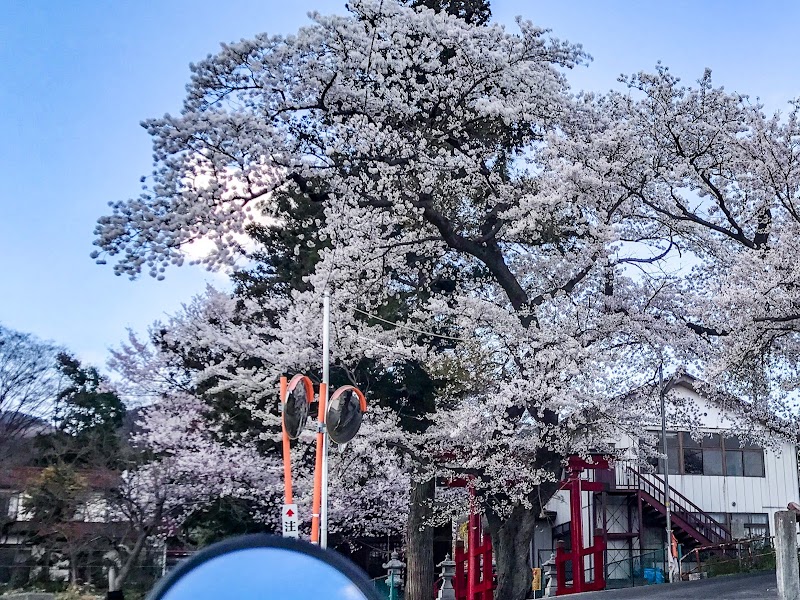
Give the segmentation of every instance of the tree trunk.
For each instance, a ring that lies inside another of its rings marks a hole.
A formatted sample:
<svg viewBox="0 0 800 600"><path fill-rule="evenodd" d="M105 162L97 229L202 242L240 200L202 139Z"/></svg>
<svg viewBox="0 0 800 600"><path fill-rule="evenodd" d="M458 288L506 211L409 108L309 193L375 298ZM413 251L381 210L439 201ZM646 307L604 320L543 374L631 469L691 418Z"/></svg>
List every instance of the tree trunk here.
<svg viewBox="0 0 800 600"><path fill-rule="evenodd" d="M407 525L406 550L406 577L405 600L432 600L435 577L435 568L433 554L433 537L434 531L430 523L433 513L433 504L435 489L435 483L433 479L423 482L411 481L410 508Z"/></svg>
<svg viewBox="0 0 800 600"><path fill-rule="evenodd" d="M134 566L145 546L149 534L149 530L140 532L134 547L123 564L117 575L113 578L113 582L109 580L109 593L114 592L120 592L123 585ZM115 596L116 599L121 596Z"/></svg>
<svg viewBox="0 0 800 600"><path fill-rule="evenodd" d="M491 511L487 511L487 518L492 541L493 551L497 572L497 585L494 598L505 600L524 600L530 592L532 574L529 562L529 548L534 533L535 521L539 512L539 506L528 509L516 504L511 513L503 520Z"/></svg>
<svg viewBox="0 0 800 600"><path fill-rule="evenodd" d="M70 572L70 587L76 587L78 583L78 571L77 558L74 552L69 552Z"/></svg>

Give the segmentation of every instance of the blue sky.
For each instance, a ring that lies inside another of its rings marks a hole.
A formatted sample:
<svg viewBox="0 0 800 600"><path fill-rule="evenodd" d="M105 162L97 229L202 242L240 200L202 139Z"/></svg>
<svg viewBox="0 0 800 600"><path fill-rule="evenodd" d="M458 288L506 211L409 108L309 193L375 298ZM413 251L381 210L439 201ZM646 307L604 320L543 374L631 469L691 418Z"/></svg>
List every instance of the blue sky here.
<svg viewBox="0 0 800 600"><path fill-rule="evenodd" d="M217 50L219 42L236 40L259 32L290 33L306 22L307 11L344 12L344 0L226 0L150 0L124 1L0 0L0 323L64 345L85 359L102 367L109 348L123 339L127 326L142 333L151 322L175 311L209 282L218 284L223 280L196 267L173 269L161 283L145 276L134 282L113 275L110 266L96 266L90 257L95 219L107 211L106 203L138 194L140 176L151 171L150 141L139 125L140 120L180 109L189 63ZM686 81L696 80L707 66L713 69L715 81L728 89L760 96L770 109L782 108L789 99L800 96L800 71L796 64L796 25L800 20L800 3L789 1L764 2L709 0L651 2L628 0L493 0L494 19L512 26L517 14L552 29L556 37L582 43L595 61L571 74L574 89L609 90L619 74L651 69L659 59Z"/></svg>

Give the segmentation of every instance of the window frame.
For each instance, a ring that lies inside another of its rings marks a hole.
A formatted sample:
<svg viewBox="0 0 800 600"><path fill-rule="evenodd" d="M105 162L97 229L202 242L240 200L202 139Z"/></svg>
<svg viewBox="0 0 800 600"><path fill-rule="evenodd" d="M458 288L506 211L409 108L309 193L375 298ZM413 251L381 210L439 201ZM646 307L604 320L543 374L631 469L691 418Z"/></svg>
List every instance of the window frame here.
<svg viewBox="0 0 800 600"><path fill-rule="evenodd" d="M690 432L684 431L667 430L667 435L675 434L677 438L677 453L678 459L677 469L671 460L669 466L670 475L765 478L766 472L764 447L759 447L742 440L737 436L726 436L719 432L704 432L701 442L693 442L684 445L684 437L688 435L691 440ZM706 473L705 451L719 453L721 465L721 473L710 474ZM686 450L692 453L700 452L701 464L702 473L686 473ZM746 459L747 454L760 455L760 473L754 474L747 474ZM736 464L732 454L740 456L741 473L733 474L729 473L729 465L728 454L731 454L731 469ZM663 475L663 459L659 458L655 467L657 474ZM706 438L716 439L717 444L706 444ZM658 450L662 450L662 440L659 435ZM667 447L663 451L668 451L670 445L668 440Z"/></svg>

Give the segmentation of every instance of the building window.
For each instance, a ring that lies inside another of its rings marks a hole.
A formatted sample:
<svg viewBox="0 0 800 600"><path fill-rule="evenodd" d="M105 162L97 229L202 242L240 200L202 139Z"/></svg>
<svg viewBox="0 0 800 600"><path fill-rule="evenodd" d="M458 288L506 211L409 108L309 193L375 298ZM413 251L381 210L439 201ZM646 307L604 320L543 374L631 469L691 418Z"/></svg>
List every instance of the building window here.
<svg viewBox="0 0 800 600"><path fill-rule="evenodd" d="M748 539L769 537L769 523L768 514L764 513L704 513L726 527L731 533L732 537L736 539Z"/></svg>
<svg viewBox="0 0 800 600"><path fill-rule="evenodd" d="M16 521L18 516L19 500L18 494L11 492L0 491L0 523L7 519L11 521Z"/></svg>
<svg viewBox="0 0 800 600"><path fill-rule="evenodd" d="M748 538L765 537L769 536L769 522L767 514L759 513L729 513L729 529L734 538Z"/></svg>
<svg viewBox="0 0 800 600"><path fill-rule="evenodd" d="M688 434L682 437L682 445L683 451L682 455L683 461L683 472L686 474L701 475L704 471L704 461L703 452L701 444L693 439Z"/></svg>
<svg viewBox="0 0 800 600"><path fill-rule="evenodd" d="M724 437L717 433L707 434L698 442L687 432L667 432L667 451L670 474L760 477L765 477L763 448L733 437ZM650 461L659 473L663 473L663 461L657 460ZM658 451L662 451L661 443Z"/></svg>

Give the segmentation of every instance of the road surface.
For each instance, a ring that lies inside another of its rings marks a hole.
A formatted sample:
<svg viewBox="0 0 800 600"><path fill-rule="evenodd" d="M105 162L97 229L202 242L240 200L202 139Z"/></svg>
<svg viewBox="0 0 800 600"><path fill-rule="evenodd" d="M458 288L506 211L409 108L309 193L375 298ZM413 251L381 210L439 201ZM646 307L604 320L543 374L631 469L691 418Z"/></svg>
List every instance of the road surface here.
<svg viewBox="0 0 800 600"><path fill-rule="evenodd" d="M655 585L640 587L570 595L570 599L593 600L754 600L772 600L778 598L775 572L765 573L723 576L697 581Z"/></svg>

